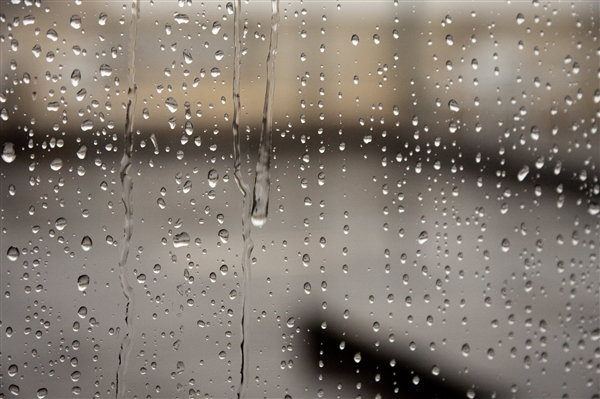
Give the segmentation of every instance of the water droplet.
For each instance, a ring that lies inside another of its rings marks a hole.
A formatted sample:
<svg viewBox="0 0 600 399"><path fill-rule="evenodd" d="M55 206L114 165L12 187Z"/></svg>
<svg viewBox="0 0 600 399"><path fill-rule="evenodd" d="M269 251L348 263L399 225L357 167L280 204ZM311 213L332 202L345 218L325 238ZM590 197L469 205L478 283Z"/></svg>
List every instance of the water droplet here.
<svg viewBox="0 0 600 399"><path fill-rule="evenodd" d="M438 365L434 365L431 370L431 373L436 376L439 375L440 371L440 369Z"/></svg>
<svg viewBox="0 0 600 399"><path fill-rule="evenodd" d="M525 179L529 172L529 167L526 165L524 165L520 171L518 173L518 180L522 182Z"/></svg>
<svg viewBox="0 0 600 399"><path fill-rule="evenodd" d="M55 226L57 230L62 231L67 225L67 221L65 218L61 217L55 221Z"/></svg>
<svg viewBox="0 0 600 399"><path fill-rule="evenodd" d="M87 151L87 147L84 145L83 145L78 149L77 153L77 157L80 159L84 159L86 156Z"/></svg>
<svg viewBox="0 0 600 399"><path fill-rule="evenodd" d="M502 240L501 247L503 252L508 252L508 251L510 248L510 243L508 239L506 238Z"/></svg>
<svg viewBox="0 0 600 399"><path fill-rule="evenodd" d="M175 235L174 239L173 240L173 244L175 248L186 247L189 245L190 241L190 237L188 233L186 232L182 232L182 233Z"/></svg>
<svg viewBox="0 0 600 399"><path fill-rule="evenodd" d="M63 163L62 159L58 158L57 158L52 161L51 160L50 166L53 171L58 171L62 168L63 164Z"/></svg>
<svg viewBox="0 0 600 399"><path fill-rule="evenodd" d="M208 182L210 187L212 188L216 187L218 181L219 175L217 171L213 169L211 169L208 173Z"/></svg>
<svg viewBox="0 0 600 399"><path fill-rule="evenodd" d="M445 39L447 44L451 46L454 44L453 38L452 35L448 34Z"/></svg>
<svg viewBox="0 0 600 399"><path fill-rule="evenodd" d="M146 280L146 275L142 273L138 275L137 278L138 283L144 283Z"/></svg>
<svg viewBox="0 0 600 399"><path fill-rule="evenodd" d="M46 37L53 41L57 41L58 40L58 36L57 32L53 29L49 29L46 34Z"/></svg>
<svg viewBox="0 0 600 399"><path fill-rule="evenodd" d="M103 77L107 77L112 75L112 68L110 65L106 64L102 64L100 67L100 75Z"/></svg>
<svg viewBox="0 0 600 399"><path fill-rule="evenodd" d="M78 310L78 312L77 312L80 318L85 318L87 315L87 308L85 306L81 306Z"/></svg>
<svg viewBox="0 0 600 399"><path fill-rule="evenodd" d="M79 292L80 291L85 291L90 281L90 279L88 275L82 274L84 275L79 276L77 283Z"/></svg>
<svg viewBox="0 0 600 399"><path fill-rule="evenodd" d="M76 14L75 14L71 16L70 21L70 26L75 29L80 29L81 27L81 19L80 15Z"/></svg>
<svg viewBox="0 0 600 399"><path fill-rule="evenodd" d="M521 25L522 24L525 22L525 18L523 14L521 13L519 13L516 18L516 20L517 24Z"/></svg>
<svg viewBox="0 0 600 399"><path fill-rule="evenodd" d="M211 70L211 76L214 77L218 77L220 74L220 69L216 67L213 67Z"/></svg>
<svg viewBox="0 0 600 399"><path fill-rule="evenodd" d="M212 29L213 30L211 30L214 35L218 34L221 28L221 26L220 22L216 21L213 24Z"/></svg>
<svg viewBox="0 0 600 399"><path fill-rule="evenodd" d="M422 231L419 236L418 239L419 244L424 244L428 239L428 232L426 231Z"/></svg>
<svg viewBox="0 0 600 399"><path fill-rule="evenodd" d="M448 104L449 109L453 112L459 112L460 110L460 109L459 105L457 101L453 99L451 99Z"/></svg>
<svg viewBox="0 0 600 399"><path fill-rule="evenodd" d="M178 104L174 98L173 97L169 97L165 100L165 104L168 109L171 113L175 113L176 112L178 108Z"/></svg>
<svg viewBox="0 0 600 399"><path fill-rule="evenodd" d="M292 328L294 327L295 323L295 319L294 317L290 317L287 321L286 323L287 327Z"/></svg>
<svg viewBox="0 0 600 399"><path fill-rule="evenodd" d="M20 390L19 386L15 385L16 384L12 384L9 386L9 390L13 395L18 396L20 392Z"/></svg>
<svg viewBox="0 0 600 399"><path fill-rule="evenodd" d="M351 43L355 46L357 46L359 43L359 36L355 34L353 34L351 38Z"/></svg>
<svg viewBox="0 0 600 399"><path fill-rule="evenodd" d="M174 16L175 21L179 24L186 24L189 22L189 18L188 15L181 13L179 13Z"/></svg>
<svg viewBox="0 0 600 399"><path fill-rule="evenodd" d="M470 351L470 347L469 345L465 343L462 347L461 351L462 351L463 356L467 357L469 355Z"/></svg>
<svg viewBox="0 0 600 399"><path fill-rule="evenodd" d="M354 359L355 363L361 363L359 362L363 359L362 358L361 352L357 352L356 354L355 352Z"/></svg>
<svg viewBox="0 0 600 399"><path fill-rule="evenodd" d="M379 44L380 42L380 38L378 34L374 34L373 39L373 40L375 44Z"/></svg>
<svg viewBox="0 0 600 399"><path fill-rule="evenodd" d="M18 248L12 246L8 248L7 254L7 258L11 261L16 261L18 258L20 254L20 252Z"/></svg>
<svg viewBox="0 0 600 399"><path fill-rule="evenodd" d="M184 61L186 64L190 64L193 62L193 58L191 54L191 52L186 49L183 52Z"/></svg>
<svg viewBox="0 0 600 399"><path fill-rule="evenodd" d="M103 12L99 14L98 24L101 25L105 25L108 17L107 14L108 13Z"/></svg>
<svg viewBox="0 0 600 399"><path fill-rule="evenodd" d="M81 242L81 246L84 251L89 251L92 247L92 241L90 237L88 236L84 236Z"/></svg>
<svg viewBox="0 0 600 399"><path fill-rule="evenodd" d="M76 95L76 99L77 101L81 101L85 98L87 94L87 90L84 88L83 88L77 92Z"/></svg>
<svg viewBox="0 0 600 399"><path fill-rule="evenodd" d="M13 143L7 142L5 144L4 142L1 158L7 163L11 163L16 159L16 155Z"/></svg>
<svg viewBox="0 0 600 399"><path fill-rule="evenodd" d="M220 239L222 243L227 243L229 238L229 234L228 230L224 229L221 229L218 233Z"/></svg>
<svg viewBox="0 0 600 399"><path fill-rule="evenodd" d="M218 61L222 60L224 56L224 52L221 50L217 50L215 53L215 59Z"/></svg>
<svg viewBox="0 0 600 399"><path fill-rule="evenodd" d="M81 123L81 130L84 131L88 131L92 129L93 129L94 125L92 120L88 119Z"/></svg>
<svg viewBox="0 0 600 399"><path fill-rule="evenodd" d="M18 366L14 364L12 365L10 365L8 369L8 375L12 377L14 377L18 372Z"/></svg>
<svg viewBox="0 0 600 399"><path fill-rule="evenodd" d="M308 282L307 281L304 285L304 290L306 294L310 294L312 289L311 284Z"/></svg>

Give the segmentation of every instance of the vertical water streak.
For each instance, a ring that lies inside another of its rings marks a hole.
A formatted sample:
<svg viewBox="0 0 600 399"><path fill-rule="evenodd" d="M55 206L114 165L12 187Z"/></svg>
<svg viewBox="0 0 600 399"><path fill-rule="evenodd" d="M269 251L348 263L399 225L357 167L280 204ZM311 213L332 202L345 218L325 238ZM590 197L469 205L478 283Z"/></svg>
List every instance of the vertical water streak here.
<svg viewBox="0 0 600 399"><path fill-rule="evenodd" d="M267 58L267 77L260 143L259 153L256 168L253 198L252 223L256 226L261 226L265 224L267 220L270 185L270 166L272 139L273 105L275 84L275 59L277 51L278 35L278 27L280 18L279 11L279 0L271 0L271 27L269 48L269 52Z"/></svg>
<svg viewBox="0 0 600 399"><path fill-rule="evenodd" d="M119 252L119 274L121 287L126 300L125 317L126 331L121 344L119 355L119 362L117 370L115 390L117 398L123 398L127 393L124 377L130 357L132 336L134 335L133 313L134 305L134 294L132 288L127 281L127 261L133 229L133 221L132 196L133 180L129 173L131 166L131 161L133 149L134 118L137 90L135 79L135 63L140 7L139 0L132 3L132 17L130 25L130 32L128 66L128 102L127 106L124 139L124 150L120 166L120 177L122 188L122 200L125 212L124 227L124 236L120 243Z"/></svg>
<svg viewBox="0 0 600 399"><path fill-rule="evenodd" d="M241 170L241 158L240 137L239 133L241 104L240 95L240 77L242 46L242 36L243 28L241 16L241 0L236 0L234 12L234 61L233 84L233 106L234 104L232 130L233 134L234 172L235 181L243 196L242 227L243 249L241 264L243 278L240 290L240 300L242 304L241 331L240 329L241 340L240 345L241 352L240 383L237 394L238 398L245 397L247 383L246 378L248 374L248 350L246 338L246 322L249 318L246 302L248 297L245 289L249 286L250 276L250 258L254 246L250 236L251 231L250 216L252 203L248 195L250 191L248 184L244 182Z"/></svg>

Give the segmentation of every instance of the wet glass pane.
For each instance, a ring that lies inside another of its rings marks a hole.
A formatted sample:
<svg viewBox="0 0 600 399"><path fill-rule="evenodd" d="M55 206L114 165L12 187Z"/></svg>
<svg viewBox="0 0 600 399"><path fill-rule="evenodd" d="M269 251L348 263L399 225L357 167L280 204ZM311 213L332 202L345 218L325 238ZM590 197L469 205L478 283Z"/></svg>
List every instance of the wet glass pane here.
<svg viewBox="0 0 600 399"><path fill-rule="evenodd" d="M1 14L2 92L0 96L2 232L0 397L94 397L147 398L239 397L598 398L600 361L598 232L600 203L598 119L600 115L598 2L438 2L382 1L270 2L166 1L112 2L3 0Z"/></svg>

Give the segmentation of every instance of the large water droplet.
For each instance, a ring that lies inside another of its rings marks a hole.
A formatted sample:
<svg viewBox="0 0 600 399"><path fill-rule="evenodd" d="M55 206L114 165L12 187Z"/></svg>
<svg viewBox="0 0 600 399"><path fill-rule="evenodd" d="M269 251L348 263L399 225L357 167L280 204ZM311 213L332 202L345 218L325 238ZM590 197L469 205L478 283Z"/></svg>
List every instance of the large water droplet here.
<svg viewBox="0 0 600 399"><path fill-rule="evenodd" d="M18 258L20 254L20 252L18 248L12 246L8 248L7 254L7 258L11 261L16 261Z"/></svg>
<svg viewBox="0 0 600 399"><path fill-rule="evenodd" d="M81 246L84 251L89 251L92 247L92 241L90 237L88 236L84 236L81 242Z"/></svg>
<svg viewBox="0 0 600 399"><path fill-rule="evenodd" d="M453 112L457 112L461 110L460 109L459 105L457 101L453 99L451 99L448 104L449 109Z"/></svg>
<svg viewBox="0 0 600 399"><path fill-rule="evenodd" d="M79 276L77 283L79 292L80 291L85 291L90 281L89 276L84 274L84 275Z"/></svg>
<svg viewBox="0 0 600 399"><path fill-rule="evenodd" d="M70 26L75 29L80 29L81 27L81 19L80 15L76 14L75 14L71 16L70 21Z"/></svg>
<svg viewBox="0 0 600 399"><path fill-rule="evenodd" d="M503 252L508 252L508 251L510 248L510 243L508 239L506 238L502 240L501 247Z"/></svg>
<svg viewBox="0 0 600 399"><path fill-rule="evenodd" d="M174 98L173 97L169 97L165 100L165 104L171 113L175 113L176 112L178 108L178 104Z"/></svg>
<svg viewBox="0 0 600 399"><path fill-rule="evenodd" d="M63 164L63 163L62 159L58 158L57 158L53 160L52 160L50 164L51 169L54 171L58 171L62 168Z"/></svg>
<svg viewBox="0 0 600 399"><path fill-rule="evenodd" d="M13 143L7 142L5 144L4 142L1 158L7 163L11 163L16 159L16 155Z"/></svg>
<svg viewBox="0 0 600 399"><path fill-rule="evenodd" d="M173 240L173 244L175 248L186 247L189 245L190 241L190 237L188 233L186 232L182 232L182 233L175 235L174 239Z"/></svg>
<svg viewBox="0 0 600 399"><path fill-rule="evenodd" d="M525 179L529 172L529 167L526 165L525 164L519 172L518 171L518 176L517 176L519 181L523 181Z"/></svg>
<svg viewBox="0 0 600 399"><path fill-rule="evenodd" d="M103 77L107 77L112 75L112 68L110 65L106 64L102 64L100 67L100 75Z"/></svg>
<svg viewBox="0 0 600 399"><path fill-rule="evenodd" d="M355 34L353 34L351 38L351 43L355 46L357 46L359 43L359 36Z"/></svg>
<svg viewBox="0 0 600 399"><path fill-rule="evenodd" d="M80 159L84 159L86 156L87 151L87 147L84 145L83 145L78 149L77 153L77 157Z"/></svg>
<svg viewBox="0 0 600 399"><path fill-rule="evenodd" d="M229 238L229 234L228 230L224 229L221 229L218 233L220 239L222 243L227 243Z"/></svg>
<svg viewBox="0 0 600 399"><path fill-rule="evenodd" d="M65 218L61 217L56 220L55 225L56 229L60 231L64 230L64 229L67 225L67 221Z"/></svg>
<svg viewBox="0 0 600 399"><path fill-rule="evenodd" d="M216 187L218 181L219 175L217 171L213 169L211 169L208 173L208 182L210 187L212 188Z"/></svg>

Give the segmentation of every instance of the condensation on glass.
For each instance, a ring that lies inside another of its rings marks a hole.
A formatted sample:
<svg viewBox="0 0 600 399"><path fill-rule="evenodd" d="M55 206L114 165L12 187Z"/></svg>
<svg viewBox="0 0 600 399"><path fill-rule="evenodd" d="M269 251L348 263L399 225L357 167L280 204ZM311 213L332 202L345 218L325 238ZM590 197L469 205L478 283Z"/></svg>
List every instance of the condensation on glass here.
<svg viewBox="0 0 600 399"><path fill-rule="evenodd" d="M0 96L2 233L0 397L102 397L143 398L242 397L599 398L600 346L598 237L600 205L598 120L600 116L598 2L434 2L386 1L264 2L172 1L112 2L3 0L0 17L2 88Z"/></svg>

